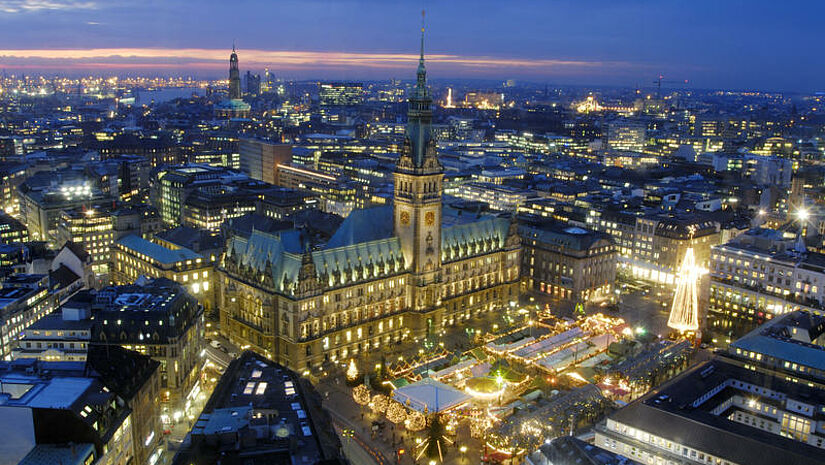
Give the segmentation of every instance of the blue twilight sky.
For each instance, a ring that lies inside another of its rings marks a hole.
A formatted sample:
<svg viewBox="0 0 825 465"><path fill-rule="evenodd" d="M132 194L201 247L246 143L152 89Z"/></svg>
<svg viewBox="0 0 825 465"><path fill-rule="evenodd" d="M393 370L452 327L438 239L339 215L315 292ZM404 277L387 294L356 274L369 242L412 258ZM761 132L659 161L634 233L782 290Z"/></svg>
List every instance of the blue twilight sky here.
<svg viewBox="0 0 825 465"><path fill-rule="evenodd" d="M242 68L258 71L267 65L277 75L296 78L313 77L349 79L407 77L414 72L422 7L427 10L426 50L434 57L429 67L432 78L510 78L559 84L649 85L660 72L673 81L689 80L690 87L812 91L825 89L825 56L823 52L825 1L761 0L501 0L423 0L192 0L0 0L0 66L8 70L113 73L191 73L220 76L225 73L227 51L236 39Z"/></svg>

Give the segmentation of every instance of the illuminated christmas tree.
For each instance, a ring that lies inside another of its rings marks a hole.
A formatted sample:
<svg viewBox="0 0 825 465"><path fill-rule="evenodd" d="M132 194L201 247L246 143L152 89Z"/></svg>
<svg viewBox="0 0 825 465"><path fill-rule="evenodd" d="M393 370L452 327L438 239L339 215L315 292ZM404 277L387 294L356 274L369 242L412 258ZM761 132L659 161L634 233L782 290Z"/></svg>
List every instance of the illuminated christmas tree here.
<svg viewBox="0 0 825 465"><path fill-rule="evenodd" d="M358 370L355 362L354 359L351 359L346 372L346 376L347 380L351 382L355 381L358 377Z"/></svg>
<svg viewBox="0 0 825 465"><path fill-rule="evenodd" d="M695 331L699 329L698 312L698 284L700 277L698 267L696 266L693 248L689 246L686 251L684 259L679 269L677 277L677 285L668 322L669 327L682 333ZM694 230L692 227L689 234L692 240Z"/></svg>

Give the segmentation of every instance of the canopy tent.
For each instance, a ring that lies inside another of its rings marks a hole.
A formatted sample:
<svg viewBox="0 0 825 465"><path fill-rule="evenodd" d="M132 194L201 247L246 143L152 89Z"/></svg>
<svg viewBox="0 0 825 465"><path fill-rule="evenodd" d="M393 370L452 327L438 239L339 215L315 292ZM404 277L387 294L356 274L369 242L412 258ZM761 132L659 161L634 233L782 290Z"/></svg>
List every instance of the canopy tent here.
<svg viewBox="0 0 825 465"><path fill-rule="evenodd" d="M419 381L399 388L393 391L392 396L393 399L410 408L420 412L435 413L447 411L466 402L470 399L469 395L448 385L430 378L426 378Z"/></svg>

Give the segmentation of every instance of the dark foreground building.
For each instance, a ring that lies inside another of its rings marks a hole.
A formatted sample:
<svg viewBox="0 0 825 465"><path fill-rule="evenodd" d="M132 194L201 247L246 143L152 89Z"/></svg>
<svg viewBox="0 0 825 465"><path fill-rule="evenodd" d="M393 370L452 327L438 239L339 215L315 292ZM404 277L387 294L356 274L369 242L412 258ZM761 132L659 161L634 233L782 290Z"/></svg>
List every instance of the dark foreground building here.
<svg viewBox="0 0 825 465"><path fill-rule="evenodd" d="M560 436L543 445L535 452L528 456L525 463L529 465L641 465L625 457L593 445L571 436Z"/></svg>
<svg viewBox="0 0 825 465"><path fill-rule="evenodd" d="M252 465L307 464L342 465L347 463L341 456L341 445L327 413L321 409L321 398L309 383L297 374L250 351L246 351L228 367L174 460L173 465Z"/></svg>

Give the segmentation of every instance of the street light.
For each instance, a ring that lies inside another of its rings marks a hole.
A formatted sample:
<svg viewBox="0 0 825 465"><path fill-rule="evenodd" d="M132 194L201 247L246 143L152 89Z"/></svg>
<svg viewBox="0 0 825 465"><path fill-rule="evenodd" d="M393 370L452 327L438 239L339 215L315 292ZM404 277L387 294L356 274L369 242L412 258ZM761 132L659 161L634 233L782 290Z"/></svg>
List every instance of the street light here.
<svg viewBox="0 0 825 465"><path fill-rule="evenodd" d="M809 219L810 215L809 211L805 208L800 208L796 213L797 218L802 222L806 222Z"/></svg>

